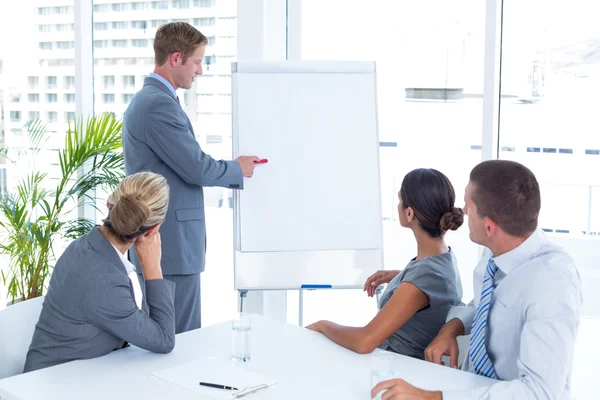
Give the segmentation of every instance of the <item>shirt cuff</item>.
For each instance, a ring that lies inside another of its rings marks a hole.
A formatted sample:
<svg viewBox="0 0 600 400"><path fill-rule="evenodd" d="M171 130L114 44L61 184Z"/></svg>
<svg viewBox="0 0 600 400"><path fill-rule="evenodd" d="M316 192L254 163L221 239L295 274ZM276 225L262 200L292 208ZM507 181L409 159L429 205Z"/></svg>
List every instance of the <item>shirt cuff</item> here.
<svg viewBox="0 0 600 400"><path fill-rule="evenodd" d="M225 161L228 167L232 169L231 175L233 184L240 185L235 189L243 189L244 187L244 182L242 170L240 164L235 160L227 160L229 161Z"/></svg>

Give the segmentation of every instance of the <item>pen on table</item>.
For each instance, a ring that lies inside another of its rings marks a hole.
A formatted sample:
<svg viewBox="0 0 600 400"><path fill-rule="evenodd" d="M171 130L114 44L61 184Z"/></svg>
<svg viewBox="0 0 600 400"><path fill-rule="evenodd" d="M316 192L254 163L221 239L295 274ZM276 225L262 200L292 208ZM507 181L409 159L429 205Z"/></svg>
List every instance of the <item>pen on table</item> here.
<svg viewBox="0 0 600 400"><path fill-rule="evenodd" d="M237 388L230 386L223 385L219 384L208 383L204 382L199 382L199 385L213 388L231 390L238 390Z"/></svg>

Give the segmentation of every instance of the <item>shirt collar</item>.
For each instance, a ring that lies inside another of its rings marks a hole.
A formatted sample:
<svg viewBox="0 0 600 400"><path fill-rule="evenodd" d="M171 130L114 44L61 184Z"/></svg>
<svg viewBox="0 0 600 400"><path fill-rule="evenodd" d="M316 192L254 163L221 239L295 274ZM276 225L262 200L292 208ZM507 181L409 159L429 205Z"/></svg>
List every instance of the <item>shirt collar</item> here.
<svg viewBox="0 0 600 400"><path fill-rule="evenodd" d="M536 229L524 242L514 249L497 257L492 257L497 267L506 274L508 274L517 267L529 259L543 245L546 240L544 232L540 229Z"/></svg>
<svg viewBox="0 0 600 400"><path fill-rule="evenodd" d="M136 271L136 267L128 260L126 255L124 254L119 250L111 243L111 244L119 256L125 268L128 275L132 272Z"/></svg>
<svg viewBox="0 0 600 400"><path fill-rule="evenodd" d="M162 83L170 90L174 97L177 97L176 91L174 87L170 82L160 75L153 72L149 74L149 77L159 80Z"/></svg>

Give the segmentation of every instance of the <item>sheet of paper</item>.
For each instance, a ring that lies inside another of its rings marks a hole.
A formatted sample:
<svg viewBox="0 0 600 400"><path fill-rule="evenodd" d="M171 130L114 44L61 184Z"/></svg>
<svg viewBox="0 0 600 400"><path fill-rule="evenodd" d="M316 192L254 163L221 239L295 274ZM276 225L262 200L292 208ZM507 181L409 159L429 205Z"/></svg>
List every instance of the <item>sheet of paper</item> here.
<svg viewBox="0 0 600 400"><path fill-rule="evenodd" d="M241 394L242 390L249 391L262 385L272 386L278 381L270 377L247 370L247 366L241 366L233 362L227 362L214 358L203 358L158 371L152 372L151 375L168 382L191 391L199 395L218 400L230 399L234 399L236 394ZM204 382L237 387L239 391L212 388L204 386L200 386L198 382Z"/></svg>
<svg viewBox="0 0 600 400"><path fill-rule="evenodd" d="M377 116L375 98L375 76L365 74L279 74L257 73L238 77L238 144L240 154L256 154L269 160L267 164L257 165L252 178L244 181L244 190L239 192L239 228L240 250L246 252L271 252L381 249L381 221L380 178L378 156Z"/></svg>

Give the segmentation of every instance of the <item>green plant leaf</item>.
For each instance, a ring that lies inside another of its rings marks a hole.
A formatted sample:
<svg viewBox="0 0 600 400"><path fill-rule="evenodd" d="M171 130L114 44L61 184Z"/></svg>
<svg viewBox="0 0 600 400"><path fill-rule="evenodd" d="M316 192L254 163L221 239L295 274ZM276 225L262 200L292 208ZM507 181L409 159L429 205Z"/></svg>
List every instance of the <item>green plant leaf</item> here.
<svg viewBox="0 0 600 400"><path fill-rule="evenodd" d="M124 177L124 159L121 150L121 122L112 114L104 114L89 118L81 118L69 122L63 148L52 152L60 169L61 175L57 181L49 178L48 173L36 169L35 156L31 158L30 172L18 181L15 191L0 197L0 225L5 232L0 243L0 253L8 257L9 265L2 273L2 281L8 291L9 300L26 299L42 295L50 278L55 258L54 251L57 240L76 239L93 228L94 222L75 217L73 207L80 202L90 202L95 205L95 190L113 190ZM49 142L49 136L43 123L37 120L27 122L22 129L14 130L17 135L27 135L29 149L2 148L0 155L17 153L12 159L19 160L26 153L35 155L42 151Z"/></svg>

